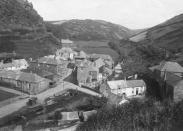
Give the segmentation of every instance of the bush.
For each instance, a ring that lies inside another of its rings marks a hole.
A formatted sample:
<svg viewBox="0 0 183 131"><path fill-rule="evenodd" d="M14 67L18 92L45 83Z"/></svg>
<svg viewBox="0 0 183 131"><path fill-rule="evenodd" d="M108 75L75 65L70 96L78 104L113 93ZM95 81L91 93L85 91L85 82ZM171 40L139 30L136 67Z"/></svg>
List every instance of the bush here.
<svg viewBox="0 0 183 131"><path fill-rule="evenodd" d="M121 106L115 107L115 106L108 108L106 107L99 110L97 114L91 117L77 128L77 131L130 131L168 131L178 129L182 129L183 117L183 102L171 104L170 102L166 103L158 103L153 100L148 100L144 102L140 102L136 100L134 100L129 103Z"/></svg>

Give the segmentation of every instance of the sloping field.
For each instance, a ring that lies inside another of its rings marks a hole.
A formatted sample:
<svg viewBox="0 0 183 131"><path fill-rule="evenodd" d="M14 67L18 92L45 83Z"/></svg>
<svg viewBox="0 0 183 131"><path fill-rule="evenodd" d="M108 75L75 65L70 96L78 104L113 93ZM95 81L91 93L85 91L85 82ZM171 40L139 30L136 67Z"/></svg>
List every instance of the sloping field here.
<svg viewBox="0 0 183 131"><path fill-rule="evenodd" d="M108 45L108 42L106 41L75 41L74 43L77 45L78 49L82 50L89 54L93 53L102 54L106 54L111 56L114 60L115 61L117 60L119 56L116 52L117 51L112 50Z"/></svg>

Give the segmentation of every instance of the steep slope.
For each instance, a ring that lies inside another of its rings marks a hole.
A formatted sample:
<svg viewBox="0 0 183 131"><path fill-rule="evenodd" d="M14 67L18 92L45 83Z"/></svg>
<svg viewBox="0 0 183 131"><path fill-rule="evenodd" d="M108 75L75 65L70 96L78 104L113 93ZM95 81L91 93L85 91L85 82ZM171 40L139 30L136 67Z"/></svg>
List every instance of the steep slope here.
<svg viewBox="0 0 183 131"><path fill-rule="evenodd" d="M172 52L173 53L183 53L183 43L183 14L181 14L163 23L149 29L148 30L141 33L130 38L130 40L136 42L152 44L157 46L161 48L164 48Z"/></svg>
<svg viewBox="0 0 183 131"><path fill-rule="evenodd" d="M137 73L144 73L147 71L147 67L151 66L155 64L158 64L161 60L165 59L165 51L162 49L153 45L144 44L140 44L136 42L134 42L127 40L121 40L118 42L109 42L109 46L119 54L119 61L122 62L123 70L124 75L128 76Z"/></svg>
<svg viewBox="0 0 183 131"><path fill-rule="evenodd" d="M138 31L133 32L133 31L127 28L120 25L115 24L101 20L92 20L86 19L88 20L74 20L62 21L58 21L46 22L48 31L55 33L53 34L60 38L68 38L76 40L108 40L125 39L135 33L138 33Z"/></svg>
<svg viewBox="0 0 183 131"><path fill-rule="evenodd" d="M26 0L1 0L0 3L0 52L11 52L15 51L18 54L24 57L37 57L45 55L53 52L58 46L58 41L52 34L47 32L42 18L41 18L33 8L32 4L30 3Z"/></svg>

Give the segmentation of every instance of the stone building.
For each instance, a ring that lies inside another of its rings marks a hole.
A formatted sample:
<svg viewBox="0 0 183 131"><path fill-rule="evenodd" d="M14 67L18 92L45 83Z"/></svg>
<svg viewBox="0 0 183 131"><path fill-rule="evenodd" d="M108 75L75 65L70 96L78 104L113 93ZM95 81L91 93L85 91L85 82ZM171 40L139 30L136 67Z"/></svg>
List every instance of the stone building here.
<svg viewBox="0 0 183 131"><path fill-rule="evenodd" d="M144 96L146 89L146 85L144 81L142 80L117 80L115 81L108 81L107 84L109 87L112 93L120 96L124 96L128 98L131 98L139 96Z"/></svg>
<svg viewBox="0 0 183 131"><path fill-rule="evenodd" d="M66 76L67 78L68 72L69 74L69 69L67 67L69 62L65 60L56 59L56 58L55 58L44 57L40 58L34 61L31 61L30 68L38 68L45 71L53 73L54 77L54 81L58 82L63 80Z"/></svg>
<svg viewBox="0 0 183 131"><path fill-rule="evenodd" d="M173 100L175 102L177 102L183 100L183 67L176 62L166 61L164 61L160 63L161 64L149 68L153 73L155 78L159 84L160 86L160 94L162 99L166 99Z"/></svg>
<svg viewBox="0 0 183 131"><path fill-rule="evenodd" d="M19 90L23 92L25 92L29 94L34 95L46 90L47 89L49 88L51 81L47 79L41 77L35 74L31 73L27 73L19 71L0 71L0 82L10 84L12 89L13 88L14 88Z"/></svg>

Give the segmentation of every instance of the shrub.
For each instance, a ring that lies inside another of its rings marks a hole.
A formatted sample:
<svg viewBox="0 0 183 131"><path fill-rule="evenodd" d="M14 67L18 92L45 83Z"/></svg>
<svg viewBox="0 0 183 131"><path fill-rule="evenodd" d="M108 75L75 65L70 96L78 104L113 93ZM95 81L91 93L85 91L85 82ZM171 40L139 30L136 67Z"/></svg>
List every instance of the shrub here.
<svg viewBox="0 0 183 131"><path fill-rule="evenodd" d="M147 100L143 102L140 102L136 100L134 100L129 103L117 107L113 106L109 108L107 107L100 109L97 114L91 117L77 128L77 131L130 131L168 131L178 129L182 129L183 117L183 102L180 102L176 104L174 103L169 102L163 103L158 103L153 100Z"/></svg>

